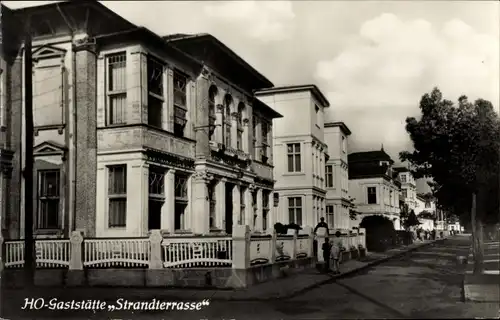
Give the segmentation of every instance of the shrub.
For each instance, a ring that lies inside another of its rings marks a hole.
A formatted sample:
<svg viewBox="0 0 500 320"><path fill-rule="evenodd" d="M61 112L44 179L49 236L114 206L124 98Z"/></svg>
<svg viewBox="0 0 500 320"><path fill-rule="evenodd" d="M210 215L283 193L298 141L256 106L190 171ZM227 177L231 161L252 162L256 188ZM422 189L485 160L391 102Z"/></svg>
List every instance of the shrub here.
<svg viewBox="0 0 500 320"><path fill-rule="evenodd" d="M396 234L393 223L391 220L386 217L379 215L374 215L370 216L364 217L359 227L366 229L366 246L369 251L382 252L388 249L390 246L395 244L396 240Z"/></svg>

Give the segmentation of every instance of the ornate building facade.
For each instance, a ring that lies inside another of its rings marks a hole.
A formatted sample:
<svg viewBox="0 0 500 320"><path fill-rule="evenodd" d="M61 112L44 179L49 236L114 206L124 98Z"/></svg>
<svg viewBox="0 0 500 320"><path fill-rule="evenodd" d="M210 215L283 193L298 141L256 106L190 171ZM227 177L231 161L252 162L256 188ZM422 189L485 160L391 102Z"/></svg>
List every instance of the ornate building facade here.
<svg viewBox="0 0 500 320"><path fill-rule="evenodd" d="M34 231L36 237L62 237L74 230L82 230L86 236L109 237L144 236L152 229L160 229L170 233L191 233L230 232L235 224L249 224L255 232L264 229L263 224L273 218L265 215L273 185L271 150L265 148L262 134L255 135L257 123L269 123L280 114L253 98L253 90L273 84L209 34L202 37L216 60L202 59L197 52L203 47L181 47L185 42L175 37L161 37L147 29L132 24L97 2L66 2L22 9L12 11L21 20L30 15L33 27L33 104L35 141L34 196ZM12 109L9 132L18 143L13 149L13 176L9 183L12 204L7 209L8 233L11 238L23 237L23 216L25 199L21 196L25 187L21 173L25 159L23 114L25 105L21 94L9 104ZM15 88L24 88L22 51L15 61L13 76L9 83ZM271 127L267 127L267 137L271 135Z"/></svg>

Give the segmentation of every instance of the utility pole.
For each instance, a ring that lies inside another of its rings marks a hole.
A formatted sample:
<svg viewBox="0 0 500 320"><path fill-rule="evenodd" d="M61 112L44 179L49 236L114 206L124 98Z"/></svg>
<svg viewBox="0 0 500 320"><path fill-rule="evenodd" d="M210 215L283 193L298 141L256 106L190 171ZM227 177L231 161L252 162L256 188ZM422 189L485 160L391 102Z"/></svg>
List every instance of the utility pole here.
<svg viewBox="0 0 500 320"><path fill-rule="evenodd" d="M25 222L24 227L24 238L25 244L24 256L25 286L34 286L34 275L36 264L34 250L33 227L33 160L34 129L33 116L33 101L32 50L32 43L30 21L29 16L25 30L24 53L24 74L25 86L24 90L25 104L25 165L23 173L24 177L24 191L25 207L24 218Z"/></svg>

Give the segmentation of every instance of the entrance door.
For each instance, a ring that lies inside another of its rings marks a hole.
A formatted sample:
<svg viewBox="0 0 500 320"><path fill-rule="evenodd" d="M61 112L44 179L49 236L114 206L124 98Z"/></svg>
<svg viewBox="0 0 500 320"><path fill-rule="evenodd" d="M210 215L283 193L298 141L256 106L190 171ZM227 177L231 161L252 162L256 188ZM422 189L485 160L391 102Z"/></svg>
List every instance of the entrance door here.
<svg viewBox="0 0 500 320"><path fill-rule="evenodd" d="M225 202L226 200L225 208L225 232L228 234L232 234L233 220L233 202L232 193L234 185L229 183L226 183L225 188Z"/></svg>

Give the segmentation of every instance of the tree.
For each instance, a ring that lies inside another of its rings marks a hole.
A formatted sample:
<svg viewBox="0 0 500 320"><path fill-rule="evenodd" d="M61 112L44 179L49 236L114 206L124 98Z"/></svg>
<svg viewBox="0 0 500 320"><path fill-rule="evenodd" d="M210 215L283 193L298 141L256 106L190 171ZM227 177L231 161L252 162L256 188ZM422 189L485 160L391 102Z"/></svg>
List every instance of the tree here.
<svg viewBox="0 0 500 320"><path fill-rule="evenodd" d="M435 214L434 214L431 212L425 210L421 212L420 212L418 216L419 218L431 220L435 220L436 218Z"/></svg>
<svg viewBox="0 0 500 320"><path fill-rule="evenodd" d="M403 225L405 229L405 230L409 230L411 227L420 225L421 224L413 210L411 210L408 215L407 219L404 221Z"/></svg>
<svg viewBox="0 0 500 320"><path fill-rule="evenodd" d="M500 120L489 101L479 99L471 104L465 96L461 96L458 100L458 105L454 105L451 101L444 99L439 89L435 88L430 94L425 94L420 101L421 116L420 120L410 117L406 119L406 129L413 143L414 152L405 151L400 153L401 161L408 161L412 167L412 172L416 179L424 177L432 177L433 181L431 185L433 195L438 201L438 207L463 219L470 219L473 231L473 246L475 261L475 273L481 272L482 266L482 224L498 222L499 204L498 200L499 188L500 131Z"/></svg>

